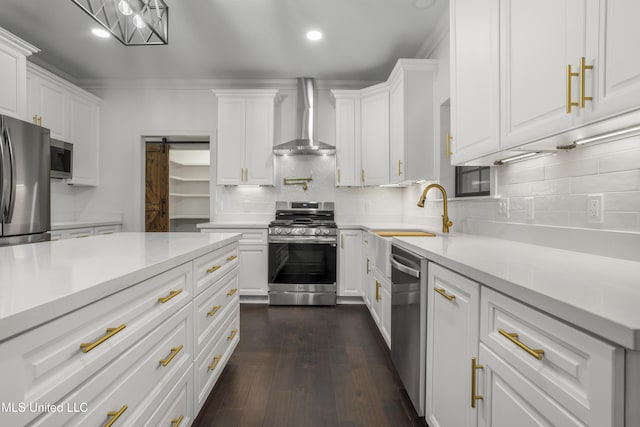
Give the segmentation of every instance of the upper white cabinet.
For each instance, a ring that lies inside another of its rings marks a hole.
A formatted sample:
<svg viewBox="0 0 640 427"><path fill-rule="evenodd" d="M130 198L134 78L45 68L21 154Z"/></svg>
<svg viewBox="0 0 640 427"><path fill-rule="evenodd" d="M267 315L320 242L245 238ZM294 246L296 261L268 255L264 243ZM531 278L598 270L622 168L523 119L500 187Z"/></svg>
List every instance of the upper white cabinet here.
<svg viewBox="0 0 640 427"><path fill-rule="evenodd" d="M437 70L437 61L400 59L397 63L389 78L390 87L389 100L389 131L390 137L389 182L393 184L405 181L415 181L425 179L431 179L435 177L435 148L434 105L435 77Z"/></svg>
<svg viewBox="0 0 640 427"><path fill-rule="evenodd" d="M361 186L361 168L360 113L360 90L334 90L332 92L335 99L336 123L336 173L335 182L336 186Z"/></svg>
<svg viewBox="0 0 640 427"><path fill-rule="evenodd" d="M362 185L369 186L388 184L389 180L389 87L386 82L363 90L361 100L361 122L362 166L361 175Z"/></svg>
<svg viewBox="0 0 640 427"><path fill-rule="evenodd" d="M1 28L0 29L0 114L11 116L18 119L25 120L27 116L27 88L26 65L26 57L40 50L16 37L12 34Z"/></svg>
<svg viewBox="0 0 640 427"><path fill-rule="evenodd" d="M243 184L274 185L273 153L275 109L277 90L231 90L229 91L215 91L218 98L217 178L217 183L224 185L239 185Z"/></svg>
<svg viewBox="0 0 640 427"><path fill-rule="evenodd" d="M451 58L451 118L452 122L451 163L456 164L479 157L484 154L499 150L500 116L499 34L499 0L450 0Z"/></svg>
<svg viewBox="0 0 640 427"><path fill-rule="evenodd" d="M534 139L563 131L584 120L580 105L580 97L591 97L593 84L587 85L585 79L591 80L591 70L580 70L581 57L585 57L587 62L592 65L597 51L598 0L543 0L534 2L505 1L501 3L501 44L500 55L502 122L501 147L508 148ZM584 83L587 94L580 92L581 79ZM543 22L545 31L540 31Z"/></svg>
<svg viewBox="0 0 640 427"><path fill-rule="evenodd" d="M86 91L62 79L30 62L27 66L28 92L28 118L34 123L50 129L52 138L59 139L73 144L73 177L67 183L77 185L97 186L99 182L100 103L100 99Z"/></svg>

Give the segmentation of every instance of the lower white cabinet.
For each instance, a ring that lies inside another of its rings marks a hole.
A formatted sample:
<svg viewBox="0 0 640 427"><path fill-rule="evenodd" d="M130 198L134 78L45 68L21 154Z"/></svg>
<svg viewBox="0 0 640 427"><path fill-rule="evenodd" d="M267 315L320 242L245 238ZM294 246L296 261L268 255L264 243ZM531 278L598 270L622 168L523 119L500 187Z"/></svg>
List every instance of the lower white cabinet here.
<svg viewBox="0 0 640 427"><path fill-rule="evenodd" d="M52 241L74 238L88 237L94 235L104 235L111 234L122 231L122 226L119 224L112 224L114 225L109 225L93 227L88 227L72 228L51 230L49 233Z"/></svg>
<svg viewBox="0 0 640 427"><path fill-rule="evenodd" d="M472 358L477 358L479 339L479 325L480 285L436 264L430 263L428 267L427 354L427 368L425 417L429 425L435 427L475 427L477 422L477 411L471 407L471 396L469 392L471 385L471 376L479 374L469 370Z"/></svg>
<svg viewBox="0 0 640 427"><path fill-rule="evenodd" d="M345 229L339 231L339 245L338 268L338 296L343 297L361 297L363 293L362 290L362 276L360 267L362 255L362 232L359 230Z"/></svg>
<svg viewBox="0 0 640 427"><path fill-rule="evenodd" d="M373 277L373 269L375 254L375 243L376 241L372 233L364 231L362 234L362 265L361 269L362 277L362 292L364 301L370 311L372 311L373 295L374 297L373 289L370 284L372 283Z"/></svg>
<svg viewBox="0 0 640 427"><path fill-rule="evenodd" d="M371 311L374 319L388 347L390 348L391 342L391 283L389 279L380 273L378 269L374 267L372 284L373 292L373 299L371 304L373 309Z"/></svg>

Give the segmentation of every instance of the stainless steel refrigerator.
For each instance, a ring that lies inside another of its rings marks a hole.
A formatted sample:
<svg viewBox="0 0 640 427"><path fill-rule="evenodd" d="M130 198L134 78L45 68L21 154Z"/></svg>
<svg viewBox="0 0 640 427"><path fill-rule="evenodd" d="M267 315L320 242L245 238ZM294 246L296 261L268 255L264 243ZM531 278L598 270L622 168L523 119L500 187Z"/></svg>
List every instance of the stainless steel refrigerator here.
<svg viewBox="0 0 640 427"><path fill-rule="evenodd" d="M49 240L50 219L50 131L45 128L7 116L0 115L0 246Z"/></svg>

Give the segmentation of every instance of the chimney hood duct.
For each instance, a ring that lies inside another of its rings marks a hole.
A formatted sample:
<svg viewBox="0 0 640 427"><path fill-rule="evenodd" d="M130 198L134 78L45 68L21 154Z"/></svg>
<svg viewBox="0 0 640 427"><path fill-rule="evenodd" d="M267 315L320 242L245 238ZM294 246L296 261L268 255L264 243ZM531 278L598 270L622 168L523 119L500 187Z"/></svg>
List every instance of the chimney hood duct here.
<svg viewBox="0 0 640 427"><path fill-rule="evenodd" d="M275 155L331 155L335 154L335 147L323 142L317 140L317 89L315 79L311 78L297 78L297 85L298 96L297 107L297 128L296 139L275 146L273 151Z"/></svg>

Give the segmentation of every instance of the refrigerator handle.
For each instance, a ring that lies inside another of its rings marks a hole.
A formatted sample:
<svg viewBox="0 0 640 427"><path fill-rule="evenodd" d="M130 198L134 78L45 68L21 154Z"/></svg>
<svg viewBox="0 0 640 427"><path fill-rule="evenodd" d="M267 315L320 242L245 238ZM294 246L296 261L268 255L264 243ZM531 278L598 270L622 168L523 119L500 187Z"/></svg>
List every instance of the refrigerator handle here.
<svg viewBox="0 0 640 427"><path fill-rule="evenodd" d="M5 193L4 189L5 185L5 178L4 157L5 159L4 150L5 152L4 146L5 144L3 134L4 136L4 128L0 127L0 223L4 223L5 213L5 208L4 210L5 202Z"/></svg>
<svg viewBox="0 0 640 427"><path fill-rule="evenodd" d="M5 223L11 223L15 206L16 186L16 169L14 152L8 127L4 129L4 134L8 147L8 152L10 164L11 174L10 194L9 196L7 214L5 219Z"/></svg>

